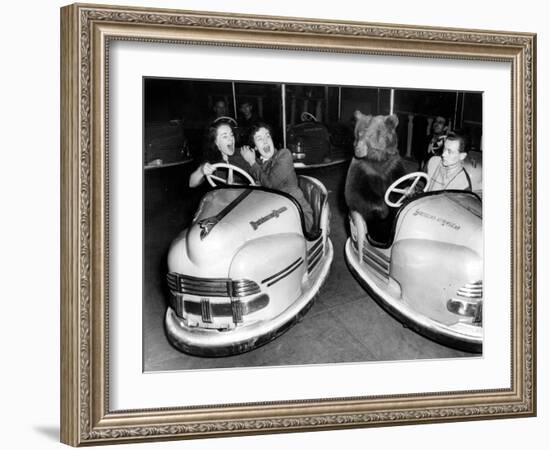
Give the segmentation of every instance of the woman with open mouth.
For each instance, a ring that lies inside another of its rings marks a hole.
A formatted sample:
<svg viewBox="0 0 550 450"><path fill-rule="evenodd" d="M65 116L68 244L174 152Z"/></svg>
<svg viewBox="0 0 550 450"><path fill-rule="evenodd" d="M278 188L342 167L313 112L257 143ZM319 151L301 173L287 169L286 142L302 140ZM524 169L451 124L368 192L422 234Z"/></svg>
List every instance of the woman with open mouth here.
<svg viewBox="0 0 550 450"><path fill-rule="evenodd" d="M218 122L209 128L208 135L208 144L203 161L195 171L190 175L189 184L190 187L197 187L203 182L206 176L212 175L216 170L211 166L216 163L225 163L233 165L250 173L250 167L239 152L235 153L235 139L232 127L227 122Z"/></svg>
<svg viewBox="0 0 550 450"><path fill-rule="evenodd" d="M296 199L302 208L306 229L309 230L313 222L313 212L298 184L298 181L293 164L293 160L291 152L287 149L276 150L273 142L271 129L268 125L260 123L253 128L250 135L251 144L255 147L243 146L240 153L249 166L248 170L262 186L282 191L291 195ZM259 155L257 160L255 150L257 150Z"/></svg>

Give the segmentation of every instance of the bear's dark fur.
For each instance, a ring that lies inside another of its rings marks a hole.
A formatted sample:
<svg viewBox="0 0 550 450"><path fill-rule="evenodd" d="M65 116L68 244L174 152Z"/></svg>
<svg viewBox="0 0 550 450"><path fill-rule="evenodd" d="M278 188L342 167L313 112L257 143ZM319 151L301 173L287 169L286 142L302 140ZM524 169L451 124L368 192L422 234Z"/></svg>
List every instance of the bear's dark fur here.
<svg viewBox="0 0 550 450"><path fill-rule="evenodd" d="M358 111L355 114L357 120L355 130L355 155L350 165L347 176L345 190L345 198L349 209L359 212L366 221L369 237L376 242L383 244L389 241L396 212L395 208L388 207L383 199L387 189L393 182L405 174L405 169L397 148L397 139L396 128L398 124L398 119L396 115L382 116L367 116Z"/></svg>

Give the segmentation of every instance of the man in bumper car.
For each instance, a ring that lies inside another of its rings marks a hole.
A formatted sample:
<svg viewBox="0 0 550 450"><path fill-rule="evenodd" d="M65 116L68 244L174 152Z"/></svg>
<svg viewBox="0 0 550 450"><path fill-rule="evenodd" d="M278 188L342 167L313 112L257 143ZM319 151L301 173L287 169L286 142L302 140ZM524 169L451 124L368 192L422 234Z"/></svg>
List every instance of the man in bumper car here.
<svg viewBox="0 0 550 450"><path fill-rule="evenodd" d="M445 117L441 115L437 115L434 119L431 128L431 132L426 138L426 143L424 148L426 152L426 156L423 161L425 165L429 159L433 156L441 156L443 150L444 142L448 128L447 121Z"/></svg>
<svg viewBox="0 0 550 450"><path fill-rule="evenodd" d="M463 164L467 154L464 137L456 133L451 132L447 136L445 140L441 156L434 156L428 161L427 168L427 173L430 179L427 189L429 191L452 190L472 190L472 183L470 177Z"/></svg>

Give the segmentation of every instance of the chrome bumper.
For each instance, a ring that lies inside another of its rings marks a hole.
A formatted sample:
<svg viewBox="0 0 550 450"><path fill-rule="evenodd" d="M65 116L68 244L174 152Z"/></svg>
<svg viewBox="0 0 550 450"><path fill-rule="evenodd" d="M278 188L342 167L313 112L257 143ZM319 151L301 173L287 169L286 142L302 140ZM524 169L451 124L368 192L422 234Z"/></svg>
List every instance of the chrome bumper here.
<svg viewBox="0 0 550 450"><path fill-rule="evenodd" d="M375 273L370 273L368 265L360 262L352 245L351 238L348 238L345 247L345 255L348 266L355 277L378 304L398 320L419 333L439 343L467 351L478 353L482 353L483 335L483 328L479 326L459 323L448 326L420 314L411 308L401 299L394 298L381 288Z"/></svg>
<svg viewBox="0 0 550 450"><path fill-rule="evenodd" d="M194 327L189 327L176 313L170 306L167 310L165 320L165 330L168 338L173 346L186 353L201 356L226 356L245 352L267 343L283 333L303 317L313 304L315 297L328 275L333 256L333 249L331 241L327 238L326 252L325 256L319 264L318 270L307 291L302 294L295 302L282 313L270 320L262 320L246 325L241 325L233 329L222 330Z"/></svg>

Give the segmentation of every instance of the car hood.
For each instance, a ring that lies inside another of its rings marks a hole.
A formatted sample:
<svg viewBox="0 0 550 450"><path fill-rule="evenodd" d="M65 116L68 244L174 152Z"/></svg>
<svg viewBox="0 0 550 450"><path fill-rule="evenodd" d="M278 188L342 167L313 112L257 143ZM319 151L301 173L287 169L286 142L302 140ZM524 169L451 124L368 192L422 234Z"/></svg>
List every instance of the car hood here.
<svg viewBox="0 0 550 450"><path fill-rule="evenodd" d="M482 233L482 204L479 198L471 193L455 191L445 191L424 196L407 204L400 213L396 228L395 241L407 239L421 239L427 241L438 241L467 247L481 255L483 242Z"/></svg>
<svg viewBox="0 0 550 450"><path fill-rule="evenodd" d="M242 246L253 240L278 233L301 233L301 223L299 213L294 203L283 195L259 189L243 188L224 188L213 190L204 196L191 225L173 242L168 259L169 270L179 272L185 268L185 273L189 275L204 276L206 271L209 277L226 277L232 260Z"/></svg>

